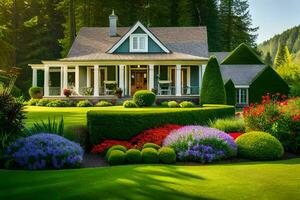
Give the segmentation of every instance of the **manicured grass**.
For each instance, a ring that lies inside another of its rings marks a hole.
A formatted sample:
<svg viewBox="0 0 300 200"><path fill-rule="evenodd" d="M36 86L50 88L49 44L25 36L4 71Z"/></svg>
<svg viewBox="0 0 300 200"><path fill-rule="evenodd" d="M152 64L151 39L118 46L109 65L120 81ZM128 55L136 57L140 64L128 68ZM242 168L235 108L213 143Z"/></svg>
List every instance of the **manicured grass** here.
<svg viewBox="0 0 300 200"><path fill-rule="evenodd" d="M71 170L43 171L18 171L0 170L0 199L47 199L51 200L60 199L128 199L132 200L139 199L247 199L299 199L300 193L300 159L292 159L283 161L269 162L254 162L230 164L198 166L147 165L131 165L114 167L96 168L91 168Z"/></svg>

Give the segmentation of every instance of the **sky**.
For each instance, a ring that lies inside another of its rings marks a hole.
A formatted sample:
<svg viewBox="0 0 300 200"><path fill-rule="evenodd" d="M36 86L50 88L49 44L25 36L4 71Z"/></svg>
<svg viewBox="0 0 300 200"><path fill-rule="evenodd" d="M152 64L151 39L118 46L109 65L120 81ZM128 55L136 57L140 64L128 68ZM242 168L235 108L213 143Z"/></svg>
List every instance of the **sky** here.
<svg viewBox="0 0 300 200"><path fill-rule="evenodd" d="M250 12L253 22L253 26L258 26L259 30L257 31L258 35L257 42L258 44L268 39L277 34L279 34L288 29L300 24L300 0L249 0Z"/></svg>

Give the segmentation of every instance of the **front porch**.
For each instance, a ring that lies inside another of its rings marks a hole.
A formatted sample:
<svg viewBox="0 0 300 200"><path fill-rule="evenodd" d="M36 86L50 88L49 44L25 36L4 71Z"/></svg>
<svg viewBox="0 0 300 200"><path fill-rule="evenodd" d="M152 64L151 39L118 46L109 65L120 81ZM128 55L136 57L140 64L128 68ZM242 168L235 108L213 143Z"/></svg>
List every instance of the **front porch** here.
<svg viewBox="0 0 300 200"><path fill-rule="evenodd" d="M44 61L43 64L31 64L32 72L32 86L39 86L44 88L44 98L57 98L61 99L65 98L64 89L72 89L72 94L70 98L75 99L114 99L114 92L116 88L121 88L123 92L121 97L131 97L136 91L144 89L153 90L156 92L158 97L186 97L199 96L203 74L205 69L205 63L195 64L195 62L178 64L172 63L154 64L144 63L113 64L89 63L66 63L51 61Z"/></svg>

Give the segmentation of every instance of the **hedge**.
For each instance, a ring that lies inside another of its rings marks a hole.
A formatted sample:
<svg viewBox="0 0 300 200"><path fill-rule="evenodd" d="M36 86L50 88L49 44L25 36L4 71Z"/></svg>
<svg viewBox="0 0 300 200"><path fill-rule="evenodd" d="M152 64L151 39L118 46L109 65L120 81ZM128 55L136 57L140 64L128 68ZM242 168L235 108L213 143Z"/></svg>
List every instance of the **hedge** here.
<svg viewBox="0 0 300 200"><path fill-rule="evenodd" d="M226 101L227 105L236 105L236 89L234 84L230 78L225 84L224 87L225 87L226 97Z"/></svg>
<svg viewBox="0 0 300 200"><path fill-rule="evenodd" d="M286 95L288 95L290 89L286 82L270 67L268 66L257 76L251 84L249 88L249 102L252 103L260 103L261 101L262 96L266 95L266 93L274 94L278 93Z"/></svg>
<svg viewBox="0 0 300 200"><path fill-rule="evenodd" d="M200 102L202 105L205 104L226 104L226 96L225 89L219 65L216 57L212 56L208 61L204 74L203 79L200 98Z"/></svg>
<svg viewBox="0 0 300 200"><path fill-rule="evenodd" d="M235 110L233 106L221 105L203 105L206 107L196 108L180 108L176 109L172 108L168 109L164 108L159 108L145 111L144 109L138 110L122 109L117 112L112 110L90 111L87 114L87 120L90 136L90 140L91 144L97 144L105 139L111 139L128 140L145 130L167 124L178 124L182 125L199 124L207 124L211 120L218 118L231 117L235 115Z"/></svg>
<svg viewBox="0 0 300 200"><path fill-rule="evenodd" d="M264 63L258 56L253 49L246 45L247 44L242 43L236 48L225 58L221 64L223 65L230 64L264 64Z"/></svg>

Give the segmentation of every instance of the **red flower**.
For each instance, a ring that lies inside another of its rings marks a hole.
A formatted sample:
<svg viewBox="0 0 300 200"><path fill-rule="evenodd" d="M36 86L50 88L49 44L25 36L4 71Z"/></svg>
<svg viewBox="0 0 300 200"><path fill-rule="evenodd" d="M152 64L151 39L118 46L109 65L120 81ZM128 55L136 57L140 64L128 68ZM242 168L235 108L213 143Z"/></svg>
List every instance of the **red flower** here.
<svg viewBox="0 0 300 200"><path fill-rule="evenodd" d="M227 133L235 140L244 133Z"/></svg>

